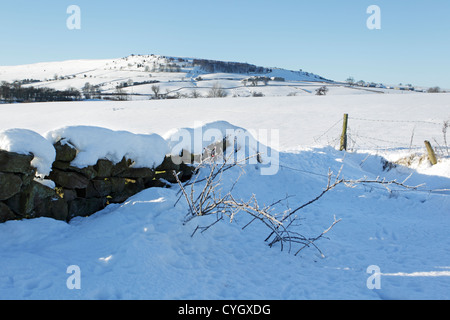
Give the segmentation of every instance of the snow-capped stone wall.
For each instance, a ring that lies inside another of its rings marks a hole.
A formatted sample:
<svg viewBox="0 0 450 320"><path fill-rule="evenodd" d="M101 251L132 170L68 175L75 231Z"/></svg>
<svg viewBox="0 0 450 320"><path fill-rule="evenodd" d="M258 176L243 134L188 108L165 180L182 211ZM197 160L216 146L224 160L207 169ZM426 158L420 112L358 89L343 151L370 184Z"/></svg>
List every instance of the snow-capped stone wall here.
<svg viewBox="0 0 450 320"><path fill-rule="evenodd" d="M183 180L189 178L192 174L192 167L183 163L175 165L169 156L159 155L161 150L152 153L153 157L147 160L148 167L142 165L145 157L140 157L141 165L134 159L130 158L128 153L121 154L118 150L112 150L107 155L122 156L121 160L99 153L97 159L89 157L88 146L90 141L91 147L96 144L95 139L85 139L78 148L74 145L81 142L75 139L74 143L71 138L63 135L58 137L52 146L53 162L45 173L39 172L35 164L42 165L34 154L25 154L0 149L0 222L27 218L48 217L60 220L68 221L77 216L88 216L102 209L111 203L120 203L146 188L167 186L165 181L173 182L172 170L179 172ZM85 152L85 161L92 161L89 165L77 165L76 159ZM13 141L7 133L2 132L0 139ZM147 143L147 148L142 147L148 154L151 147L145 137L139 138ZM133 139L129 136L128 142L132 143ZM139 153L134 153L137 159L139 159ZM80 138L80 134L72 136ZM7 148L3 143L3 149Z"/></svg>
<svg viewBox="0 0 450 320"><path fill-rule="evenodd" d="M163 137L156 134L137 134L125 131L114 131L106 128L87 126L70 126L50 131L43 135L24 129L11 129L0 132L0 222L16 219L43 217L48 217L68 221L77 216L88 216L102 209L110 203L120 203L146 188L166 186L166 182L175 183L173 169L183 182L192 176L194 168L191 163L199 163L204 159L234 156L232 160L241 161L247 157L257 155L250 159L257 163L267 162L263 151L268 149L261 144L246 130L224 121L218 121L194 128L186 128L171 130Z"/></svg>

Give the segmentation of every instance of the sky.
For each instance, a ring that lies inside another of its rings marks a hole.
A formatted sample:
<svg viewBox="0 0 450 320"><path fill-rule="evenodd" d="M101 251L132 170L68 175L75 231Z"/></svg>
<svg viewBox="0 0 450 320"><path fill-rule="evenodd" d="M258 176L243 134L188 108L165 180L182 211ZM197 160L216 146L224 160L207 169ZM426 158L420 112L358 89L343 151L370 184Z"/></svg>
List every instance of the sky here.
<svg viewBox="0 0 450 320"><path fill-rule="evenodd" d="M450 90L450 1L446 0L324 0L320 1L304 0L229 0L225 1L207 0L137 1L93 0L18 0L12 1L0 0L0 65L16 65L40 62L79 59L104 59L125 57L131 54L156 54L180 57L192 57L219 60L245 62L266 67L275 67L312 72L333 80L344 80L351 76L356 80L389 84L410 83L417 86L439 86ZM69 29L66 22L71 16L66 10L71 4L80 7L80 29ZM380 29L369 29L366 22L373 15L366 12L370 5L377 5L380 9Z"/></svg>

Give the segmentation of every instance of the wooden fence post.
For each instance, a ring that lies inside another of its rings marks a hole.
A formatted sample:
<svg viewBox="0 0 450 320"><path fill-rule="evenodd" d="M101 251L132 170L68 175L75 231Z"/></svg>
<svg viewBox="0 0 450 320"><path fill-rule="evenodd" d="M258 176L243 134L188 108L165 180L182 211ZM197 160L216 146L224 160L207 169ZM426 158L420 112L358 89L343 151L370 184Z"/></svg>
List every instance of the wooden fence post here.
<svg viewBox="0 0 450 320"><path fill-rule="evenodd" d="M425 141L425 145L428 153L429 162L430 161L432 165L436 165L437 163L437 159L434 151L429 141Z"/></svg>
<svg viewBox="0 0 450 320"><path fill-rule="evenodd" d="M348 114L344 114L343 125L343 129L340 142L340 151L347 150L347 134L348 118Z"/></svg>

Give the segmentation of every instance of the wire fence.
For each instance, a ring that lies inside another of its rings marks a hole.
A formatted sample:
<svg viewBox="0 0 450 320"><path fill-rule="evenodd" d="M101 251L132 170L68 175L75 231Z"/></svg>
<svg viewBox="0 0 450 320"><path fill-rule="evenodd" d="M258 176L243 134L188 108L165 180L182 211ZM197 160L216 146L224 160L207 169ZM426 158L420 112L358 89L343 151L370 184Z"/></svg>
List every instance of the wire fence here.
<svg viewBox="0 0 450 320"><path fill-rule="evenodd" d="M441 157L450 157L450 149L447 138L447 129L450 128L450 120L437 121L421 120L372 119L357 117L353 117L349 115L346 135L347 141L347 151L365 151L369 150L373 151L407 151L413 153L421 153L426 151L424 140L430 140L437 155ZM339 148L342 134L342 119L337 119L328 129L318 136L314 137L314 141L318 144Z"/></svg>
<svg viewBox="0 0 450 320"><path fill-rule="evenodd" d="M425 140L430 140L437 155L441 158L450 158L450 149L447 138L447 129L450 129L450 120L437 121L415 120L373 119L361 118L354 118L349 115L348 118L346 135L348 152L369 151L381 152L394 151L398 151L412 155L420 154L424 155L427 153L425 144ZM321 134L313 138L317 144L330 146L336 149L340 148L341 140L343 134L343 119L338 119L326 130ZM397 188L390 191L399 193L410 192L415 192L431 194L440 194L449 195L450 189L445 188L435 189L419 188L414 190ZM321 177L328 178L327 174L292 167L284 163L280 163L280 167L285 169ZM373 189L386 189L382 186L368 185L362 184L363 187Z"/></svg>
<svg viewBox="0 0 450 320"><path fill-rule="evenodd" d="M431 139L436 142L435 149L440 151L443 156L450 158L449 149L447 145L446 130L450 121L443 121L440 123L436 121L408 120L389 120L354 118L349 116L348 119L346 136L348 144L346 151L351 152L363 151L361 152L389 150L427 153L425 144L418 144L425 139ZM388 191L390 194L414 192L425 194L450 195L450 189L445 187L431 188L422 186L406 188L402 185L385 183L388 187L362 180L355 180L355 187L367 190L381 190ZM340 147L343 123L343 119L337 119L322 133L314 138L315 142L324 146L330 146L336 149ZM296 166L283 161L282 159L278 159L278 167L283 170L287 170L317 177L325 182L331 177L328 173L320 170L322 169L308 169L312 166ZM411 133L405 132L409 126L399 126L399 124L412 126ZM361 163L361 165L374 153L370 152L367 156ZM365 122L374 123L376 126L370 126L364 125ZM387 135L381 135L377 133L386 131L391 133ZM374 179L378 182L378 177Z"/></svg>
<svg viewBox="0 0 450 320"><path fill-rule="evenodd" d="M353 120L364 121L376 122L389 123L405 123L424 124L431 124L435 125L442 126L442 123L438 122L431 121L413 120L401 120L383 119L384 120L378 119L369 119L352 117L351 119Z"/></svg>
<svg viewBox="0 0 450 320"><path fill-rule="evenodd" d="M373 190L371 189L382 190L387 191L392 194L399 193L403 193L414 192L426 194L433 194L450 195L450 189L446 188L429 189L424 187L410 188L405 188L397 187L389 185L388 189L387 187L379 186L372 184L362 182L358 185L366 189ZM325 182L329 177L329 175L321 173L303 169L295 168L284 163L280 162L279 167L288 170L292 171L320 177L324 178Z"/></svg>

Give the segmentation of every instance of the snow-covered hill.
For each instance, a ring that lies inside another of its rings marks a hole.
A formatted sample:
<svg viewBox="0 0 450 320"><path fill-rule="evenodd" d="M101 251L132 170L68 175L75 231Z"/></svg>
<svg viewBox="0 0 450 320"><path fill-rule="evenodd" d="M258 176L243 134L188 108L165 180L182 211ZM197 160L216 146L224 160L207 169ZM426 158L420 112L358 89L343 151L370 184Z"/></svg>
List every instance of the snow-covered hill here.
<svg viewBox="0 0 450 320"><path fill-rule="evenodd" d="M277 68L259 67L245 63L228 62L200 59L171 57L152 55L133 55L124 58L104 60L77 60L57 62L40 63L17 66L0 66L0 81L10 82L27 80L24 85L42 88L52 88L58 90L64 90L72 88L82 91L83 87L88 83L101 93L103 98L114 97L118 87L130 95L128 100L147 100L154 97L152 86L158 86L160 94L174 98L193 97L206 97L214 85L218 85L224 89L229 97L272 96L314 95L321 86L327 85L330 95L380 93L410 93L410 91L381 88L369 88L353 86L329 80L309 72L301 71L294 71ZM254 77L260 77L259 82L255 85L245 80ZM261 78L267 78L265 83Z"/></svg>
<svg viewBox="0 0 450 320"><path fill-rule="evenodd" d="M361 184L351 189L341 185L310 206L299 212L298 233L314 237L329 227L335 217L342 220L323 238L316 243L324 257L312 245L297 256L277 246L269 248L264 240L268 234L266 226L255 222L243 229L250 219L243 214L236 216L232 223L225 219L204 232L191 236L196 227L211 224L213 217L198 217L183 225L188 206L182 200L177 202L177 186L167 189L153 188L140 193L121 204L114 204L87 218L77 218L68 223L44 218L0 223L0 299L377 299L450 299L450 215L450 160L444 148L440 149L438 165L432 166L426 161L391 167L386 166L386 160L394 161L411 154L424 154L423 139L444 146L442 123L450 118L450 94L392 95L360 94L356 95L219 99L194 99L143 101L98 101L59 103L0 104L0 130L15 128L29 129L43 136L48 132L62 127L87 125L146 134L155 133L164 136L178 128L192 128L222 120L260 134L256 138L279 150L279 169L275 175L262 175L259 164L248 164L233 191L233 196L247 200L254 194L261 206L289 196L279 209L293 208L316 197L326 187L329 168L336 174L343 164L342 175L350 179L366 178L405 181L412 186L424 184L417 191L390 186L391 192L381 185ZM336 150L340 134L343 113L349 113L349 153ZM242 171L236 167L222 175L223 190L228 190ZM80 289L69 289L74 274L71 265L80 269ZM371 287L376 278L369 267L374 265L379 268L380 289ZM89 66L97 71L109 61Z"/></svg>

